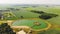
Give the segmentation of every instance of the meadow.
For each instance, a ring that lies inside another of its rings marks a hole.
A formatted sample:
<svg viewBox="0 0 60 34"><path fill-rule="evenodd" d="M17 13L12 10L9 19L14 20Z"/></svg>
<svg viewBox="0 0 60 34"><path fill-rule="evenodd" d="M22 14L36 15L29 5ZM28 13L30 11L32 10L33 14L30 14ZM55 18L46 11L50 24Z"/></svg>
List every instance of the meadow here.
<svg viewBox="0 0 60 34"><path fill-rule="evenodd" d="M41 14L31 12L31 10L35 10L42 11L46 13L57 14L59 16L55 17L51 18L52 19L44 20L50 23L51 25L52 23L52 26L50 30L48 30L44 33L42 32L41 34L53 34L51 33L55 34L59 33L60 34L59 31L60 33L60 6L35 6L37 7L33 6L26 6L28 7L22 6L6 6L8 7L3 7L4 8L18 8L20 10L13 10L9 11L14 14L13 15L16 17L8 18L7 17L7 21L8 19L13 20L24 19L28 18L26 19L33 18L37 18L41 19L39 17ZM23 19L22 17L23 15ZM2 8L2 7L1 7L1 8Z"/></svg>

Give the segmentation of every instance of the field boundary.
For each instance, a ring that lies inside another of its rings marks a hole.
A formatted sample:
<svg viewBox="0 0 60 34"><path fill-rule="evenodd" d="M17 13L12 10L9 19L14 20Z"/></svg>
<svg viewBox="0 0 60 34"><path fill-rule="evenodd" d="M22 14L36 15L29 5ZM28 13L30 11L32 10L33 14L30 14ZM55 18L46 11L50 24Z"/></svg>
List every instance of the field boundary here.
<svg viewBox="0 0 60 34"><path fill-rule="evenodd" d="M51 28L52 25L48 22L46 20L42 20L44 21L49 25L45 28L37 30L35 30L31 28L33 31L38 31L49 30L47 29ZM18 27L19 28L21 27L16 26L16 27L15 26L13 27L12 25L14 21L10 24L12 28L14 28ZM36 20L40 18L28 18L31 19ZM18 20L19 20L19 19L18 18ZM21 19L20 18L20 20L21 20ZM15 19L15 21L16 21L16 20Z"/></svg>

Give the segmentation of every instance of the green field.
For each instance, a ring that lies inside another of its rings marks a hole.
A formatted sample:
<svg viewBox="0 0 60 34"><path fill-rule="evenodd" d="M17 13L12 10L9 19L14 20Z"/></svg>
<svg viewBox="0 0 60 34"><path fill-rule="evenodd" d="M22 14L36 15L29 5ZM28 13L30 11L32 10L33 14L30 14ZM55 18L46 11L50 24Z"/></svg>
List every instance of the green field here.
<svg viewBox="0 0 60 34"><path fill-rule="evenodd" d="M25 8L21 8L23 9L17 12L16 10L16 13L14 11L13 13L17 15L15 16L17 16L20 17L21 15L25 17L23 18L38 18L38 17L40 14L29 12L32 10L38 10L43 11L47 13L57 14L59 16L46 20L47 21L52 24L55 25L56 25L60 26L60 6L49 7L41 6L39 7L34 7L36 8L31 7ZM52 30L49 30L44 33L43 31L42 34L58 34L56 33L60 34L59 31L60 33L60 27L55 27L53 26ZM19 15L20 15L20 16L19 16Z"/></svg>
<svg viewBox="0 0 60 34"><path fill-rule="evenodd" d="M30 27L35 30L43 29L48 27L48 24L44 21L40 19L35 20L31 19L20 19L22 20L18 20L13 23L12 26L26 26ZM35 25L35 22L37 22L41 25Z"/></svg>
<svg viewBox="0 0 60 34"><path fill-rule="evenodd" d="M19 9L19 11L12 10L10 12L13 13L14 17L11 17L11 18L6 18L7 20L18 20L18 21L16 21L12 24L16 26L21 26L21 25L24 25L25 26L26 25L26 26L30 26L31 27L33 23L30 23L30 22L34 22L35 20L33 20L31 21L31 20L26 21L26 20L20 20L20 19L26 19L26 18L29 19L29 18L39 18L39 17L41 14L38 14L38 13L33 13L33 12L30 12L31 10L39 10L39 11L43 11L47 13L51 13L51 14L57 14L58 16L57 17L53 17L53 18L44 21L48 21L49 23L52 24L52 28L49 30L46 31L46 32L44 32L44 33L42 32L42 34L60 34L59 32L60 32L60 6L49 6L49 7L46 7L46 6L38 6L38 7L32 7L32 6L29 6L27 8L23 8L21 6L14 6L14 7L13 6L8 6L3 8L18 8ZM41 27L43 28L45 27L44 25L38 27L37 26L33 27L35 29L35 27L36 27L36 29L39 29ZM20 21L24 21L21 24ZM43 21L42 22L38 20L36 20L42 23ZM27 23L29 22L29 24L28 25L26 24ZM23 16L23 18L20 17ZM1 7L3 9L2 7ZM30 24L32 24L30 25ZM19 20L18 19L19 19ZM56 25L57 25L57 26ZM42 27L43 26L43 27ZM55 27L56 26L56 27Z"/></svg>
<svg viewBox="0 0 60 34"><path fill-rule="evenodd" d="M14 15L15 14L18 18L22 18L19 16L23 16L25 18L38 18L40 14L29 12L32 10L40 10L41 12L41 10L47 13L57 14L59 16L49 19L50 20L46 20L54 24L58 24L59 26L60 22L60 7L59 9L60 6L51 7L47 7L41 6L40 7L32 8L34 7L23 8L19 10L21 11L12 11ZM20 6L20 8L21 8L21 7Z"/></svg>

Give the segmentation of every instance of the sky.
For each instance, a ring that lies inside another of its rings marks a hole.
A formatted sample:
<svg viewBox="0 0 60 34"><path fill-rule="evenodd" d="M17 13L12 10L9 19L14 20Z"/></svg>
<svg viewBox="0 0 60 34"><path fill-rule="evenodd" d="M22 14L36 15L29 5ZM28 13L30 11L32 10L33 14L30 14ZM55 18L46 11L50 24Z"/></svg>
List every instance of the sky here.
<svg viewBox="0 0 60 34"><path fill-rule="evenodd" d="M60 5L60 0L0 0L0 4L56 4Z"/></svg>

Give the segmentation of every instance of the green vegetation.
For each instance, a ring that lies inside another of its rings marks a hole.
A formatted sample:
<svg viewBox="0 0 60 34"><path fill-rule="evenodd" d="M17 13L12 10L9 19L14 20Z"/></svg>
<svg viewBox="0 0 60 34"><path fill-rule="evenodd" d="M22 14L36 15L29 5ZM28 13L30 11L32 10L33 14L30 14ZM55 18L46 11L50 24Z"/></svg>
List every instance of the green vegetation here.
<svg viewBox="0 0 60 34"><path fill-rule="evenodd" d="M17 16L17 18L21 18L22 15L24 18L36 18L40 15L38 14L37 14L24 10L20 11L11 12Z"/></svg>
<svg viewBox="0 0 60 34"><path fill-rule="evenodd" d="M51 29L49 30L40 32L37 34L60 34L60 31L58 30Z"/></svg>
<svg viewBox="0 0 60 34"><path fill-rule="evenodd" d="M39 18L47 20L48 19L59 16L55 14L43 13L43 15L42 13L40 17L39 15Z"/></svg>
<svg viewBox="0 0 60 34"><path fill-rule="evenodd" d="M7 6L7 7L4 7L4 8L6 8L10 10L10 13L6 14L6 13L3 14L4 17L3 21L4 21L4 19L6 20L17 20L17 19L21 19L22 18L22 19L28 18L29 19L29 18L39 18L39 17L42 18L42 17L45 18L45 17L50 17L51 19L45 20L54 25L53 26L56 25L60 26L60 6L48 6L47 8L46 6L38 6L38 7L32 7L32 6L28 6L28 7L15 6L15 7L11 6L10 7ZM56 28L53 28L52 30L47 30L47 31L39 32L39 34L60 34L59 32L60 32L60 27L59 28L56 27ZM18 24L20 21L17 21L13 23L14 25L18 25L19 27L20 25L24 25L24 26L27 25L27 26L34 26L32 25L33 23L31 24L30 22L35 22L32 20L32 21L26 21L26 23L23 22L23 23ZM44 11L39 14L38 14L39 12L36 13L33 13L34 11L32 13L31 10L35 10L35 11ZM39 29L40 28L40 26L39 27L35 26L33 27L35 29L36 28L36 29ZM3 10L2 14L4 12L7 12ZM2 27L2 29L4 29L4 27L6 27L6 26ZM3 7L0 7L0 9L3 8ZM52 18L50 16L54 17L54 18ZM42 22L38 20L39 22ZM55 16L57 16L56 18ZM0 23L2 23L1 21ZM44 25L42 25L44 27ZM56 15L53 15L56 14ZM1 18L1 15L0 18ZM49 15L51 15L49 16ZM9 17L9 16L11 16ZM41 16L43 16L41 17ZM26 23L28 23L26 24ZM12 7L12 8L11 7ZM0 11L1 12L1 11ZM8 11L9 12L9 11ZM44 12L45 12L45 13ZM43 13L44 13L44 14ZM42 14L42 15L41 14ZM57 15L58 15L58 16ZM25 20L24 20L25 21ZM24 24L23 23L24 23ZM28 25L27 24L28 24ZM36 27L37 27L37 28Z"/></svg>
<svg viewBox="0 0 60 34"><path fill-rule="evenodd" d="M46 20L51 18L54 17L59 16L55 14L48 13L41 11L32 10L30 11L36 13L41 14L39 17L39 18L44 19Z"/></svg>
<svg viewBox="0 0 60 34"><path fill-rule="evenodd" d="M17 33L13 32L13 29L6 23L4 23L0 25L0 34L15 34Z"/></svg>
<svg viewBox="0 0 60 34"><path fill-rule="evenodd" d="M43 28L47 28L47 23L44 21L40 19L35 20L31 19L32 20L26 19L21 19L23 20L18 20L13 23L12 26L28 26L35 30L38 30ZM41 25L35 25L35 24L37 22Z"/></svg>

